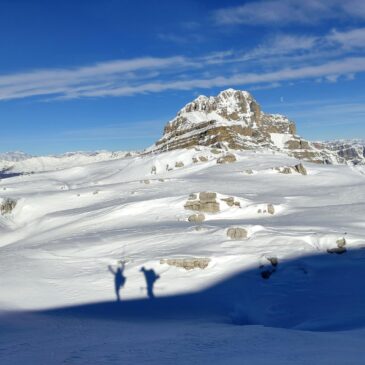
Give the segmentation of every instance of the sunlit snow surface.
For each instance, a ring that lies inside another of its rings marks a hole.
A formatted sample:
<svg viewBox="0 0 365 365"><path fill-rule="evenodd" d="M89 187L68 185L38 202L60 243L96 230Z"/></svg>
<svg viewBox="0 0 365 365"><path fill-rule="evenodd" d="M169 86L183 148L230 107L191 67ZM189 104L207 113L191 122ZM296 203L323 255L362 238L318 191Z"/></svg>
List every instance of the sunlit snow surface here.
<svg viewBox="0 0 365 365"><path fill-rule="evenodd" d="M220 364L362 364L365 357L365 200L365 170L361 167L318 165L304 162L308 175L278 173L272 168L293 165L299 162L282 154L244 152L236 153L238 162L218 166L216 155L203 148L154 155L119 158L81 165L76 160L59 163L54 171L47 164L47 172L38 167L36 173L0 180L0 198L16 198L17 205L11 214L0 216L0 309L0 364L97 364L130 363L139 364L202 363L210 360ZM242 207L230 207L220 199L221 213L206 215L206 221L198 227L186 220L192 212L183 208L190 194L203 191L218 192L218 198L234 197ZM189 271L160 263L160 259L189 257L211 258L208 268ZM127 261L125 272L126 284L121 290L122 304L115 304L113 277L107 269L107 265L116 265L119 259ZM140 269L143 265L161 275L154 288L155 303L146 300L146 285ZM267 264L266 257L277 257L280 265L267 281L260 276L260 265ZM231 241L226 234L228 227L243 227L249 232L247 240ZM347 252L341 255L326 253L342 236L346 239ZM268 205L274 204L275 214L257 213ZM192 163L192 157L206 156L208 162ZM175 162L184 162L184 167L176 168ZM21 165L27 170L26 159Z"/></svg>

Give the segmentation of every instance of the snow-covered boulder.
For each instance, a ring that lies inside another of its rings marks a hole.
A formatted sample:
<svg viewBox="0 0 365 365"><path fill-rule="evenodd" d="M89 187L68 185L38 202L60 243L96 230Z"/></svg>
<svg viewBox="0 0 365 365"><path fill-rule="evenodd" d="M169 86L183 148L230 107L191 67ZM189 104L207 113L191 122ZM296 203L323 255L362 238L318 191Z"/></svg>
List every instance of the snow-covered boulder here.
<svg viewBox="0 0 365 365"><path fill-rule="evenodd" d="M0 213L3 215L11 213L15 207L17 203L17 201L13 199L9 198L5 198L0 204Z"/></svg>
<svg viewBox="0 0 365 365"><path fill-rule="evenodd" d="M188 218L188 221L194 223L199 224L203 223L205 219L205 215L201 213L197 214L190 215Z"/></svg>
<svg viewBox="0 0 365 365"><path fill-rule="evenodd" d="M200 269L206 269L210 262L210 258L173 258L171 259L162 259L160 260L160 264L166 264L172 266L173 266L187 270L191 270L199 268Z"/></svg>
<svg viewBox="0 0 365 365"><path fill-rule="evenodd" d="M234 154L230 153L229 153L222 156L217 159L217 163L220 164L232 163L236 161L236 158Z"/></svg>
<svg viewBox="0 0 365 365"><path fill-rule="evenodd" d="M303 175L307 175L307 171L305 167L304 167L302 163L300 163L293 166L289 166L277 167L273 169L278 172L283 174L287 174L298 173Z"/></svg>
<svg viewBox="0 0 365 365"><path fill-rule="evenodd" d="M216 201L217 195L216 193L212 192L203 192L199 193L199 199L196 194L192 194L187 201L184 206L185 209L196 211L210 213L215 213L219 212L220 208L219 202Z"/></svg>
<svg viewBox="0 0 365 365"><path fill-rule="evenodd" d="M227 230L227 235L230 239L235 240L242 240L247 238L248 233L246 229L238 227L232 227Z"/></svg>

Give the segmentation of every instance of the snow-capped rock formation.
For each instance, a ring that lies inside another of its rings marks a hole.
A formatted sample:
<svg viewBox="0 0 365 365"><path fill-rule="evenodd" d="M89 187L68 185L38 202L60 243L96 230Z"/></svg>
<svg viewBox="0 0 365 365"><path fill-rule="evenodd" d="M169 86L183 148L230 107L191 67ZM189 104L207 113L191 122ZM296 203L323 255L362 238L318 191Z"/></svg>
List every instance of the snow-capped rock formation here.
<svg viewBox="0 0 365 365"><path fill-rule="evenodd" d="M165 126L163 136L148 150L163 151L200 146L210 146L240 150L270 149L274 151L281 151L297 158L320 163L334 163L339 162L336 154L327 149L325 145L307 141L296 135L296 124L283 115L264 113L252 95L246 91L228 89L221 92L215 97L200 96L188 104L179 111L176 117Z"/></svg>
<svg viewBox="0 0 365 365"><path fill-rule="evenodd" d="M336 140L334 141L324 142L325 147L332 151L336 156L340 162L350 162L355 165L360 164L365 164L365 140Z"/></svg>

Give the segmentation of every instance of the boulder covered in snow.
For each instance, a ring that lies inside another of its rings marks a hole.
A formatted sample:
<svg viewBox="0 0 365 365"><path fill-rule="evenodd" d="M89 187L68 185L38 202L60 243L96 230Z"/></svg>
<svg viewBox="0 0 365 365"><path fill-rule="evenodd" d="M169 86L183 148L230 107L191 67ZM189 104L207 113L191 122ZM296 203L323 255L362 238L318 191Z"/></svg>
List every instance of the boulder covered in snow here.
<svg viewBox="0 0 365 365"><path fill-rule="evenodd" d="M346 252L347 251L346 246L346 239L343 237L339 239L337 239L336 243L336 247L326 249L328 253L332 253L341 254Z"/></svg>
<svg viewBox="0 0 365 365"><path fill-rule="evenodd" d="M275 170L280 173L284 174L288 174L297 173L304 175L307 175L307 171L303 165L304 164L300 163L293 166L289 166L277 167L273 170Z"/></svg>
<svg viewBox="0 0 365 365"><path fill-rule="evenodd" d="M213 192L202 192L200 193L199 194L199 198L196 194L192 194L187 201L184 206L185 209L202 212L209 213L215 213L219 212L220 208L219 202L217 202L216 197L217 199L217 194Z"/></svg>
<svg viewBox="0 0 365 365"><path fill-rule="evenodd" d="M172 266L173 266L187 270L191 270L199 268L200 269L204 269L209 265L210 259L211 258L172 258L170 259L162 259L160 260L160 264L166 264Z"/></svg>
<svg viewBox="0 0 365 365"><path fill-rule="evenodd" d="M217 159L217 163L220 164L232 163L236 161L236 158L234 154L229 153L222 156Z"/></svg>
<svg viewBox="0 0 365 365"><path fill-rule="evenodd" d="M188 221L194 223L199 224L203 223L205 219L205 215L201 213L197 213L199 214L194 214L189 216L188 219Z"/></svg>
<svg viewBox="0 0 365 365"><path fill-rule="evenodd" d="M13 199L9 198L5 198L0 204L0 213L3 215L11 213L15 207L17 203L17 201Z"/></svg>
<svg viewBox="0 0 365 365"><path fill-rule="evenodd" d="M268 204L267 207L267 212L272 215L275 213L275 209L273 204Z"/></svg>
<svg viewBox="0 0 365 365"><path fill-rule="evenodd" d="M236 227L232 227L227 230L227 236L233 240L241 240L246 239L248 234L246 230L244 228Z"/></svg>

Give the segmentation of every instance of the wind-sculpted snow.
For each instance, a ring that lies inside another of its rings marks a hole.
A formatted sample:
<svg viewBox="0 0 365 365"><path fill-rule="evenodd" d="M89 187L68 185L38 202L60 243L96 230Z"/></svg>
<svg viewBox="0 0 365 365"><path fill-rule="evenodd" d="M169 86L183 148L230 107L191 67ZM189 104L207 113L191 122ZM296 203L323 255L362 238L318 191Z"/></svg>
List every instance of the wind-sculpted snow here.
<svg viewBox="0 0 365 365"><path fill-rule="evenodd" d="M216 164L227 151L201 147L155 154L143 154L78 165L17 176L0 181L0 202L10 198L17 203L10 212L0 215L0 267L2 323L0 358L6 364L43 363L89 364L93 357L102 363L117 361L125 363L171 363L172 358L183 365L190 356L213 360L209 350L213 346L218 356L216 363L239 363L245 355L251 364L266 363L257 361L258 348L264 347L273 363L286 363L300 352L297 364L320 363L339 363L345 358L353 365L365 356L364 346L359 346L365 330L365 290L363 282L365 262L365 175L360 166L322 165L301 161L307 174L278 172L275 168L296 166L300 161L281 153L230 150L237 162ZM204 210L204 220L189 220L190 215L201 213L185 207L191 196L203 201L213 196L220 209ZM125 285L120 289L121 303L115 303L114 278L107 266L117 267L120 261L124 266ZM142 267L157 274L153 289L154 299L147 299L146 279ZM201 258L206 264L190 270L166 263ZM241 229L246 235L226 235L230 228ZM346 248L342 254L330 253L339 243ZM45 341L50 351L37 344ZM100 345L101 337L106 340L105 348ZM295 351L283 345L291 342ZM324 343L328 352L317 347Z"/></svg>

